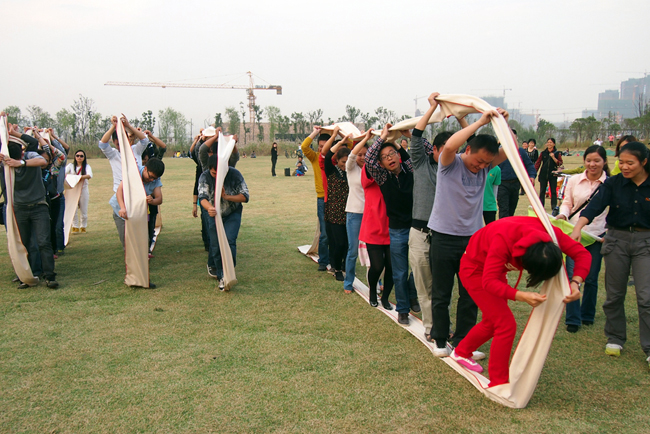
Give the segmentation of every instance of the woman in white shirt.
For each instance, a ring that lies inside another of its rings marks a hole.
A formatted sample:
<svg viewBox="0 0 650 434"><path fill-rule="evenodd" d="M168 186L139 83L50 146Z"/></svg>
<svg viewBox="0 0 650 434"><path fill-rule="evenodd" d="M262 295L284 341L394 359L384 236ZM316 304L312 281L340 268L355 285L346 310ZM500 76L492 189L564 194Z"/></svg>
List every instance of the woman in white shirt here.
<svg viewBox="0 0 650 434"><path fill-rule="evenodd" d="M571 177L568 182L558 218L566 220L575 225L580 217L581 212L610 173L607 164L607 155L604 148L598 145L593 145L586 149L583 157L585 169L583 173ZM598 289L598 278L602 262L601 248L603 243L598 241L586 248L592 256L591 270L586 279L582 299L567 304L565 322L567 326L567 331L573 333L577 332L581 325L592 325L594 321ZM583 231L591 235L602 239L606 230L606 222L607 210L597 217L588 225L584 227ZM567 273L572 277L573 267L573 261L567 257Z"/></svg>
<svg viewBox="0 0 650 434"><path fill-rule="evenodd" d="M74 162L67 165L65 172L66 175L81 175L82 189L78 204L70 204L67 206L75 206L78 208L74 217L72 231L74 233L86 233L87 221L87 215L89 196L88 181L92 176L92 171L91 166L87 164L86 152L82 150L76 150L74 157ZM79 213L82 216L79 218Z"/></svg>

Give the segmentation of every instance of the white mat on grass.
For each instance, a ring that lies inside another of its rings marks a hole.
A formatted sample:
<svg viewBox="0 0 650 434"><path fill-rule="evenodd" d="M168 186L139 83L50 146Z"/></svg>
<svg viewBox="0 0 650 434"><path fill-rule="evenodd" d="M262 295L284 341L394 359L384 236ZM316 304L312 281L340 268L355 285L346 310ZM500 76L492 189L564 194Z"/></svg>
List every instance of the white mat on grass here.
<svg viewBox="0 0 650 434"><path fill-rule="evenodd" d="M64 245L67 246L69 241L71 229L76 211L77 211L83 185L83 181L81 179L81 175L75 175L69 174L65 176L64 189L65 202L69 205L65 207L64 216Z"/></svg>

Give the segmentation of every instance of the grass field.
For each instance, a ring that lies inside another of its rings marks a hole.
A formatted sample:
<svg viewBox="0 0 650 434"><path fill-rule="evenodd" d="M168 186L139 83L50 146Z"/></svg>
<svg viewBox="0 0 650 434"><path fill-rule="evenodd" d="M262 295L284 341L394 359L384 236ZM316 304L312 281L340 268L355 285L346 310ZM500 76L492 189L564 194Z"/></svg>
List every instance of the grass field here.
<svg viewBox="0 0 650 434"><path fill-rule="evenodd" d="M355 295L345 295L340 284L297 251L296 246L311 242L316 222L316 205L312 172L305 177L270 177L270 158L242 159L238 165L250 188L251 202L245 205L238 244L237 287L222 294L206 273L206 257L200 234L200 221L191 217L194 164L190 159L165 159L163 230L150 264L151 280L159 286L156 290L132 289L123 285L124 262L108 203L113 188L107 160L90 159L95 177L91 180L88 234L73 235L66 252L56 263L61 288L55 292L42 286L21 291L10 281L14 276L6 249L0 250L0 431L9 433L222 432L550 432L650 432L650 374L638 341L638 319L633 288L627 304L629 342L619 360L604 356L603 311L599 308L595 325L571 335L560 325L535 393L526 410L511 410L487 399L403 329ZM512 306L521 328L530 309L520 303ZM278 174L295 162L281 158L278 163ZM523 197L517 214L524 214L528 201ZM605 298L601 285L599 306Z"/></svg>

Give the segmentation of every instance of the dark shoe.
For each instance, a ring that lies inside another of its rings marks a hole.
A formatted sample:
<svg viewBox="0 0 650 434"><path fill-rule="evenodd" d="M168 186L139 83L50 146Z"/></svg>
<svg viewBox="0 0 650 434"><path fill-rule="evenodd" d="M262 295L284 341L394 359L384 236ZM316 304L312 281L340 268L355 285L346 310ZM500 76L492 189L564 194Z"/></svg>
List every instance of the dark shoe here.
<svg viewBox="0 0 650 434"><path fill-rule="evenodd" d="M208 273L210 277L217 278L217 271L215 267L212 267L208 266L207 269L208 269Z"/></svg>
<svg viewBox="0 0 650 434"><path fill-rule="evenodd" d="M582 321L582 325L589 326L591 326L595 323L592 321Z"/></svg>
<svg viewBox="0 0 650 434"><path fill-rule="evenodd" d="M342 271L335 271L335 277L337 281L344 281L344 277Z"/></svg>
<svg viewBox="0 0 650 434"><path fill-rule="evenodd" d="M319 264L318 269L318 271L327 271L327 266L323 264Z"/></svg>
<svg viewBox="0 0 650 434"><path fill-rule="evenodd" d="M150 282L149 285L149 287L147 288L152 289L156 289L157 287L154 283Z"/></svg>
<svg viewBox="0 0 650 434"><path fill-rule="evenodd" d="M421 312L421 308L417 299L411 299L410 301L411 309L412 311L417 313Z"/></svg>
<svg viewBox="0 0 650 434"><path fill-rule="evenodd" d="M374 300L370 300L369 304L373 307L378 307L378 303L376 299Z"/></svg>
<svg viewBox="0 0 650 434"><path fill-rule="evenodd" d="M18 276L17 276L13 278L12 281L13 283L17 283L21 281L20 280Z"/></svg>
<svg viewBox="0 0 650 434"><path fill-rule="evenodd" d="M24 283L21 282L17 288L18 289L26 289L31 287L28 284Z"/></svg>
<svg viewBox="0 0 650 434"><path fill-rule="evenodd" d="M58 289L59 287L59 285L57 281L55 280L46 280L46 284L48 288L53 289Z"/></svg>
<svg viewBox="0 0 650 434"><path fill-rule="evenodd" d="M386 310L392 310L393 308L392 304L388 301L383 298L381 300L382 307Z"/></svg>
<svg viewBox="0 0 650 434"><path fill-rule="evenodd" d="M404 325L408 325L409 323L409 314L407 313L398 313L398 323Z"/></svg>
<svg viewBox="0 0 650 434"><path fill-rule="evenodd" d="M580 327L581 326L575 325L567 325L566 330L570 333L577 333Z"/></svg>

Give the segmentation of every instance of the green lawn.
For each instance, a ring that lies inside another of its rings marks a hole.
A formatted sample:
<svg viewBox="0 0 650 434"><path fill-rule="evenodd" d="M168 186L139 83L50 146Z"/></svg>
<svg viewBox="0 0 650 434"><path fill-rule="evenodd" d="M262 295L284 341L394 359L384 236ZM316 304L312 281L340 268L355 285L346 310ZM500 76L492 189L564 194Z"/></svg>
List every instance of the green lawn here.
<svg viewBox="0 0 650 434"><path fill-rule="evenodd" d="M604 356L603 315L599 308L595 325L572 336L560 326L533 398L525 410L512 410L491 402L399 326L354 295L346 295L330 274L316 272L316 264L298 253L296 246L311 242L316 222L316 205L312 172L303 178L270 176L270 158L242 159L238 165L250 187L251 201L245 205L238 245L237 285L231 292L221 293L207 274L199 220L190 216L195 165L190 159L165 159L163 229L151 263L151 280L159 286L157 290L131 289L123 284L124 262L108 203L112 190L112 177L106 160L90 159L95 177L91 180L88 234L73 235L66 252L56 263L61 288L55 291L40 287L18 291L6 249L0 252L0 432L94 433L135 432L504 432L649 432L650 374L638 341L636 305L633 288L628 301L629 342L619 360ZM517 303L513 309L522 328L530 309ZM280 158L278 174L295 162ZM518 214L524 214L528 201L522 199ZM601 286L599 306L605 297Z"/></svg>

